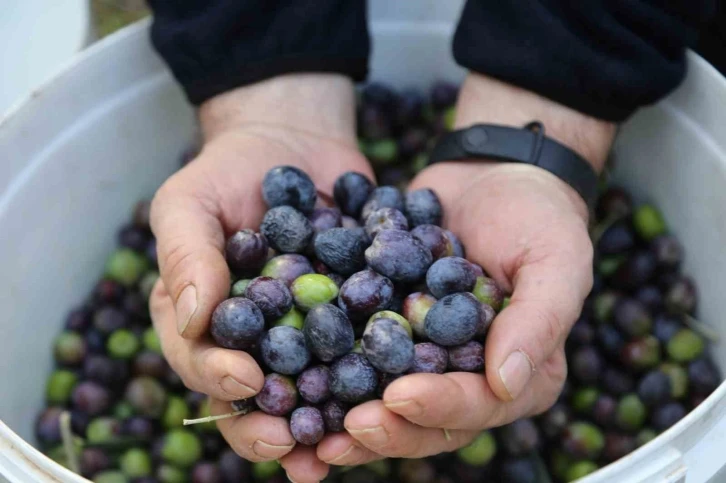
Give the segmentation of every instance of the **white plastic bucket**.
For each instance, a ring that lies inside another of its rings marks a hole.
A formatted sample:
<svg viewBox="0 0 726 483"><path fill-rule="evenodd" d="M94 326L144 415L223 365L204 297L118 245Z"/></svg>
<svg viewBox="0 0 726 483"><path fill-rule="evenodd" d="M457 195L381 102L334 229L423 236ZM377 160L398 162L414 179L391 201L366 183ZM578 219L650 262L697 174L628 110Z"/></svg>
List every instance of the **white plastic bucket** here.
<svg viewBox="0 0 726 483"><path fill-rule="evenodd" d="M76 62L0 123L0 263L0 305L3 309L0 379L5 389L0 401L0 472L13 482L40 481L84 482L31 447L34 418L42 407L45 379L51 367L51 344L68 309L77 304L93 285L114 239L115 231L137 199L149 196L178 165L180 155L194 134L193 112L148 43L148 21L109 36L79 56ZM726 82L705 62L691 54L689 78L677 92L653 108L645 109L625 125L615 147L619 165L618 179L645 198L656 201L687 248L686 270L695 275L702 293L701 318L712 322L726 340L726 320L720 317L726 310L726 261L721 252L726 243L726 223L722 215L726 200ZM726 436L726 385L722 385L701 406L653 442L582 481L593 482L682 482L704 482L714 477L726 462L721 443ZM453 14L444 22L375 21L373 30L375 42L372 77L392 81L395 85L424 87L437 78L461 79L463 72L451 61L450 48ZM726 370L726 351L714 354L721 368Z"/></svg>

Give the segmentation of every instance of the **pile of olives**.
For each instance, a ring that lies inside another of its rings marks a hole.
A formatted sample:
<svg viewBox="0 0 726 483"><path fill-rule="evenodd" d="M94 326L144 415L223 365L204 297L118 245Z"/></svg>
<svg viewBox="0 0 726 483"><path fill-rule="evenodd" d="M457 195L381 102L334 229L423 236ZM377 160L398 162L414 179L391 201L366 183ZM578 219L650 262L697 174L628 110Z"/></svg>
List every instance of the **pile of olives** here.
<svg viewBox="0 0 726 483"><path fill-rule="evenodd" d="M433 141L451 126L457 87L437 82L427 96L412 90L399 92L377 82L360 91L357 124L362 151L372 160L380 188L352 173L341 179L336 200L339 209L278 201L275 176L271 174L267 194L272 213L257 231L243 231L228 241L227 258L235 278L229 298L253 313L262 331L246 340L230 341L223 329L228 306L215 312L217 344L251 351L267 371L270 390L296 392L297 401L288 413L303 429L294 431L301 444L313 444L322 431L341 430L345 411L360 398L376 397L388 381L411 371L481 370L479 358L487 327L481 324L506 306L506 297L477 265L466 262L464 249L454 235L440 229L434 193L402 194L410 177L423 168ZM545 414L481 433L471 445L456 452L418 460L385 460L354 468L333 468L326 482L366 482L443 483L491 481L522 482L573 481L633 451L679 421L721 384L721 374L707 352L711 330L697 318L698 293L693 279L681 271L685 252L654 205L636 205L625 190L612 185L602 190L593 217L595 285L566 343L569 377L559 401ZM70 312L52 348L56 365L46 384L46 406L36 421L36 443L53 459L98 483L144 483L285 482L285 474L277 462L250 464L233 453L212 422L183 427L182 420L210 416L206 396L187 390L165 361L149 318L148 296L158 277L155 241L149 227L149 203L140 202L118 234L118 248L112 252L98 282L84 302ZM440 297L465 297L463 304L477 314L474 334L465 322L463 332L439 330L426 317ZM387 256L402 238L425 247L416 275L391 269ZM345 385L345 377L337 377L336 389L321 390L320 380L331 382L335 363L371 374L362 396L346 397L355 387ZM324 329L346 318L353 330L325 348L304 331L307 319ZM362 250L363 261L347 267L333 255L340 245ZM308 238L280 236L279 223L312 229ZM270 354L305 346L309 357L286 357L280 366ZM234 408L276 410L265 405L263 392L258 400L235 403ZM267 244L262 257L245 266L247 248L260 249L263 236ZM281 296L281 305L263 303L269 290ZM301 176L281 167L277 182ZM367 260L366 253L379 237L383 247ZM464 274L453 289L446 274ZM396 341L395 350L378 344L378 339ZM416 355L432 351L418 366ZM385 303L370 302L382 292ZM408 340L415 350L411 361Z"/></svg>

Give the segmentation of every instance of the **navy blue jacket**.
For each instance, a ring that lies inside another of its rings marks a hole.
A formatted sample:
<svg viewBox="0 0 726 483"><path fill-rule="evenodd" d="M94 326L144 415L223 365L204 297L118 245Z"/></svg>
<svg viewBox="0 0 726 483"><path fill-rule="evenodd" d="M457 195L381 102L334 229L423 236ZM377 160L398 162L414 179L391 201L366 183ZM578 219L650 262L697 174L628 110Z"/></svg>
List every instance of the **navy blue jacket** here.
<svg viewBox="0 0 726 483"><path fill-rule="evenodd" d="M714 15L717 0L467 0L453 41L453 55L460 65L533 91L593 116L614 121L622 121L639 107L655 102L676 87L685 75L685 49L697 43L697 36L705 21ZM149 0L155 16L151 40L167 62L192 103L197 104L221 92L284 73L297 72L334 72L347 74L357 82L366 79L370 49L365 0Z"/></svg>

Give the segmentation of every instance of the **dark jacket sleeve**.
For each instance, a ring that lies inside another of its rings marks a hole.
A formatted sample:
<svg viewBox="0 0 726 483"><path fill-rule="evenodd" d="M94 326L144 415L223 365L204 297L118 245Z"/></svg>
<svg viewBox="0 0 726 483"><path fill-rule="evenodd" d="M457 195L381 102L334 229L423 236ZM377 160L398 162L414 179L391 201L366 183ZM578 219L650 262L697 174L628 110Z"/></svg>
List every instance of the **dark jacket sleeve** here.
<svg viewBox="0 0 726 483"><path fill-rule="evenodd" d="M726 77L726 3L722 0L716 6L717 12L709 25L701 31L699 40L695 50L707 60Z"/></svg>
<svg viewBox="0 0 726 483"><path fill-rule="evenodd" d="M366 78L370 50L365 0L148 0L154 16L151 34L153 45L165 60L192 103L198 104L215 95L231 89L282 74L296 72L332 72L347 75L357 81Z"/></svg>
<svg viewBox="0 0 726 483"><path fill-rule="evenodd" d="M454 55L459 65L533 91L595 117L615 121L623 120L639 107L655 102L676 87L686 74L685 49L695 43L699 27L712 15L717 0L468 0L455 35Z"/></svg>

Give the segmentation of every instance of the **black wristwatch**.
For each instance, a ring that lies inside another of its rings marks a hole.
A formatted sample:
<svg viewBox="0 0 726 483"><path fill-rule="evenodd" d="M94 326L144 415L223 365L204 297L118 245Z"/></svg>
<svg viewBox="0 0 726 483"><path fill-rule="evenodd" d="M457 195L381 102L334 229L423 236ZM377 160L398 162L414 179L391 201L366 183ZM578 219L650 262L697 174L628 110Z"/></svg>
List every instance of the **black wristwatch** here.
<svg viewBox="0 0 726 483"><path fill-rule="evenodd" d="M546 137L544 125L538 121L534 121L521 128L500 125L478 124L465 129L447 133L442 136L430 155L429 164L450 160L458 160L482 158L492 160L532 164L548 171L560 178L576 190L589 206L597 194L598 176L589 163L571 149L550 138Z"/></svg>

